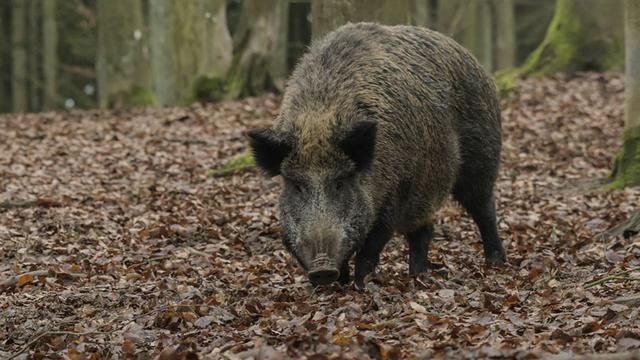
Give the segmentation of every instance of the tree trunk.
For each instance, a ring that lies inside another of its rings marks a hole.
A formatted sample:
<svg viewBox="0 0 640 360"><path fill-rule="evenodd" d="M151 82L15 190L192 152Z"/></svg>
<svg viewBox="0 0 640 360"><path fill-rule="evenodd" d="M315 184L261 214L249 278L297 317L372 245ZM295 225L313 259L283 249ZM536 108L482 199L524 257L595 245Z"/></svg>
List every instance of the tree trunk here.
<svg viewBox="0 0 640 360"><path fill-rule="evenodd" d="M28 108L32 111L36 111L40 110L40 97L41 81L39 68L40 50L40 34L39 27L40 23L39 18L40 7L39 0L28 0L28 30L27 35L28 39L27 46L28 47L27 56L29 92L29 104Z"/></svg>
<svg viewBox="0 0 640 360"><path fill-rule="evenodd" d="M202 46L202 63L198 71L200 77L197 81L196 86L196 96L198 100L207 101L214 101L219 100L222 96L224 81L230 68L232 57L232 42L227 25L226 12L226 2L223 0L200 0L201 13L205 14L205 21L202 22L201 40Z"/></svg>
<svg viewBox="0 0 640 360"><path fill-rule="evenodd" d="M513 0L493 0L493 6L495 17L495 69L499 70L511 68L515 66L516 46L515 4Z"/></svg>
<svg viewBox="0 0 640 360"><path fill-rule="evenodd" d="M42 20L43 64L44 91L43 94L43 109L50 110L56 107L57 91L57 82L56 84L58 59L57 54L57 35L56 12L56 0L42 0Z"/></svg>
<svg viewBox="0 0 640 360"><path fill-rule="evenodd" d="M486 71L493 72L494 64L493 52L494 50L494 35L493 30L494 18L489 0L476 1L476 12L468 14L471 17L476 17L476 27L473 31L476 35L475 47L472 48L472 51L478 60L483 66Z"/></svg>
<svg viewBox="0 0 640 360"><path fill-rule="evenodd" d="M225 0L198 0L188 1L166 0L149 1L153 77L158 100L161 105L181 105L188 104L200 98L212 100L218 97L222 87L221 79L227 72L231 59L231 41L226 25Z"/></svg>
<svg viewBox="0 0 640 360"><path fill-rule="evenodd" d="M409 11L410 17L410 21L411 25L419 26L423 27L428 28L432 25L430 4L430 0L410 0L410 7Z"/></svg>
<svg viewBox="0 0 640 360"><path fill-rule="evenodd" d="M151 85L148 60L147 36L144 25L142 2L138 0L121 1L103 0L97 0L98 32L97 57L96 64L99 104L101 108L140 106L154 103L154 98L150 89Z"/></svg>
<svg viewBox="0 0 640 360"><path fill-rule="evenodd" d="M543 75L563 71L598 70L605 70L621 68L624 62L624 34L622 22L618 20L623 17L622 6L622 0L557 0L553 19L547 30L544 40L530 56L518 73L525 75Z"/></svg>
<svg viewBox="0 0 640 360"><path fill-rule="evenodd" d="M467 49L470 50L487 71L492 71L493 67L493 37L493 14L489 0L476 0L472 1L460 0L438 1L437 20L437 30L451 37Z"/></svg>
<svg viewBox="0 0 640 360"><path fill-rule="evenodd" d="M5 75L11 73L8 67L8 60L10 56L8 49L10 49L10 44L7 36L5 16L6 6L4 3L0 3L0 113L7 111L10 111L10 105L7 101L7 93L5 85L6 80Z"/></svg>
<svg viewBox="0 0 640 360"><path fill-rule="evenodd" d="M440 32L451 37L457 37L462 21L467 3L463 0L449 0L447 1L438 1L437 6L437 24L436 29Z"/></svg>
<svg viewBox="0 0 640 360"><path fill-rule="evenodd" d="M623 137L623 145L616 157L614 166L612 187L635 186L640 185L640 1L634 0L625 0L625 62L626 66L625 81L625 125Z"/></svg>
<svg viewBox="0 0 640 360"><path fill-rule="evenodd" d="M308 46L311 41L311 24L309 20L309 16L311 13L309 0L304 2L291 2L289 8L289 26L287 40L288 45L287 56L287 66L288 70L292 70L300 57L306 52Z"/></svg>
<svg viewBox="0 0 640 360"><path fill-rule="evenodd" d="M26 0L13 0L12 15L12 93L13 111L18 112L24 112L27 110L26 61L25 37L26 27Z"/></svg>
<svg viewBox="0 0 640 360"><path fill-rule="evenodd" d="M522 64L532 52L536 49L543 39L554 14L554 9L556 0L514 0L515 12L516 32L515 36L517 40L516 57L515 65Z"/></svg>
<svg viewBox="0 0 640 360"><path fill-rule="evenodd" d="M319 38L331 31L348 22L358 22L367 21L390 25L403 24L410 24L410 7L409 0L394 0L394 1L382 0L312 0L312 34L313 38Z"/></svg>
<svg viewBox="0 0 640 360"><path fill-rule="evenodd" d="M239 96L250 96L259 94L266 89L269 90L282 91L287 73L286 58L285 54L287 34L287 0L261 0L259 1L242 1L239 20L233 39L234 47L234 61L228 77L225 91L227 98L235 98Z"/></svg>

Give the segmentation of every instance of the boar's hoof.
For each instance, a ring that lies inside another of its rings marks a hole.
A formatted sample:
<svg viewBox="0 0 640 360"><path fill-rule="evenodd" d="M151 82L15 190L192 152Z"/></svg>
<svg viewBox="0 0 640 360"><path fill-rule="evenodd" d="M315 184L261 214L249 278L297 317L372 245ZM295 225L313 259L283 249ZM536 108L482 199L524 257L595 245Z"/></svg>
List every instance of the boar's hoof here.
<svg viewBox="0 0 640 360"><path fill-rule="evenodd" d="M506 256L504 250L500 251L501 250L496 250L486 255L486 263L488 266L495 267L499 267L503 266L506 262Z"/></svg>

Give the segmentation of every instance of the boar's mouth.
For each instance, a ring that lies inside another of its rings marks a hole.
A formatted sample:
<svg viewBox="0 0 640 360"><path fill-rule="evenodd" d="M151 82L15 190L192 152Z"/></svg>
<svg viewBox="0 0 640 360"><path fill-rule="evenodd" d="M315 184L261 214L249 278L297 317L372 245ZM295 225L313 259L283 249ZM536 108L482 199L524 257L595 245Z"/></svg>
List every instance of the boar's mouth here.
<svg viewBox="0 0 640 360"><path fill-rule="evenodd" d="M326 253L322 253L317 255L311 263L310 269L308 273L309 278L312 284L317 285L323 285L331 283L337 280L339 276L339 271L334 261L331 260Z"/></svg>

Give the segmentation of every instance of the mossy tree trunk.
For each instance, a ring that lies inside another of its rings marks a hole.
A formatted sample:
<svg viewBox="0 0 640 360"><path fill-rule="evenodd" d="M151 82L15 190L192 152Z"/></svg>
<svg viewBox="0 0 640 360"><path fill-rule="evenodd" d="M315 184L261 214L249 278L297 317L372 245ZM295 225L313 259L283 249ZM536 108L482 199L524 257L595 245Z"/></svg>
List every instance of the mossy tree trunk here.
<svg viewBox="0 0 640 360"><path fill-rule="evenodd" d="M221 88L221 79L226 74L231 58L231 40L226 25L225 0L193 0L187 1L165 0L149 1L150 13L151 41L153 78L159 104L167 106L189 104L200 97L206 100L214 100Z"/></svg>
<svg viewBox="0 0 640 360"><path fill-rule="evenodd" d="M201 22L202 29L200 39L202 46L202 61L199 67L199 79L196 80L196 96L198 100L209 101L215 101L221 99L223 95L224 80L228 74L231 65L233 48L232 39L228 30L226 14L226 0L200 0L201 13L205 14L205 19Z"/></svg>
<svg viewBox="0 0 640 360"><path fill-rule="evenodd" d="M227 98L235 98L241 96L251 96L260 94L265 90L269 90L279 92L284 90L284 85L288 71L286 58L288 23L288 0L261 0L259 1L242 1L239 19L233 38L233 64L228 76L225 91Z"/></svg>
<svg viewBox="0 0 640 360"><path fill-rule="evenodd" d="M26 44L26 0L12 0L12 32L11 34L12 42L11 46L12 50L12 84L11 88L12 92L12 110L15 112L23 112L27 111L28 102L27 97L27 93Z"/></svg>
<svg viewBox="0 0 640 360"><path fill-rule="evenodd" d="M514 0L516 29L515 36L517 40L516 49L516 64L522 64L531 53L537 48L544 38L549 25L553 17L556 0Z"/></svg>
<svg viewBox="0 0 640 360"><path fill-rule="evenodd" d="M410 0L396 0L392 1L384 0L312 0L312 34L313 38L318 38L348 22L353 22L370 21L388 25L407 24L411 23L410 14Z"/></svg>
<svg viewBox="0 0 640 360"><path fill-rule="evenodd" d="M142 4L141 0L116 1L110 0L97 0L97 7L98 34L96 67L99 103L101 108L121 107L149 105L155 102L151 90L151 80L148 62L148 50L147 33L145 29Z"/></svg>
<svg viewBox="0 0 640 360"><path fill-rule="evenodd" d="M609 185L613 187L634 186L640 185L640 1L634 0L625 0L625 62L626 66L625 79L625 126L623 138L623 145L616 157L612 176L613 182Z"/></svg>
<svg viewBox="0 0 640 360"><path fill-rule="evenodd" d="M43 48L42 60L44 87L43 98L43 109L48 110L55 108L57 101L57 72L58 60L57 49L58 41L57 34L56 11L56 0L42 0L42 36Z"/></svg>
<svg viewBox="0 0 640 360"><path fill-rule="evenodd" d="M528 58L525 63L517 72L523 75L544 75L562 71L599 70L620 69L624 63L624 32L622 19L623 15L622 0L557 0L554 16L548 28L544 39L538 47Z"/></svg>

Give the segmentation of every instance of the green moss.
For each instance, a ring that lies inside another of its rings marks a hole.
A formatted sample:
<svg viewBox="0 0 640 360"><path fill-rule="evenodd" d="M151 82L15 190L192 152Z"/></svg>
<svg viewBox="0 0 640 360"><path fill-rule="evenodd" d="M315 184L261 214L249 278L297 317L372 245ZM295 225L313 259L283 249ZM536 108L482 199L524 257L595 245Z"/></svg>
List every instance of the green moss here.
<svg viewBox="0 0 640 360"><path fill-rule="evenodd" d="M125 91L124 90L110 94L107 98L103 98L100 104L100 108L104 109L111 108L127 108L136 107L151 106L156 104L156 99L155 95L151 90L139 87L133 87L131 90Z"/></svg>
<svg viewBox="0 0 640 360"><path fill-rule="evenodd" d="M500 96L504 96L508 93L515 88L515 83L516 79L519 75L519 72L517 68L509 68L511 69L506 69L498 71L495 75L495 80L496 86L500 95Z"/></svg>
<svg viewBox="0 0 640 360"><path fill-rule="evenodd" d="M154 94L151 90L137 87L134 87L131 92L128 98L127 105L131 107L146 106L150 106L156 104L156 99Z"/></svg>
<svg viewBox="0 0 640 360"><path fill-rule="evenodd" d="M224 99L231 100L238 98L241 95L242 89L247 78L246 69L242 70L240 64L241 56L243 52L239 50L234 53L232 61L232 66L228 73L224 86ZM244 44L241 45L244 47Z"/></svg>
<svg viewBox="0 0 640 360"><path fill-rule="evenodd" d="M602 61L602 71L606 71L615 70L619 71L624 69L625 59L625 55L624 48L618 44L616 44L609 47L604 53L604 57Z"/></svg>
<svg viewBox="0 0 640 360"><path fill-rule="evenodd" d="M623 136L624 141L622 147L618 152L614 161L614 168L611 177L611 182L605 186L605 189L612 189L640 185L640 127L636 127L631 129L626 130Z"/></svg>
<svg viewBox="0 0 640 360"><path fill-rule="evenodd" d="M196 82L194 88L194 94L195 98L199 101L206 102L214 102L222 100L224 96L225 86L225 82L219 78L207 77L200 77Z"/></svg>
<svg viewBox="0 0 640 360"><path fill-rule="evenodd" d="M251 153L252 152L246 152L237 156L225 164L221 169L213 170L211 174L214 176L220 176L227 175L250 168L255 167L255 161Z"/></svg>
<svg viewBox="0 0 640 360"><path fill-rule="evenodd" d="M254 88L251 84L251 76L256 76L252 68L243 68L238 64L231 69L224 88L224 98L230 100L236 99L240 97L253 96L258 96L262 94L262 90Z"/></svg>
<svg viewBox="0 0 640 360"><path fill-rule="evenodd" d="M224 94L225 99L232 100L237 98L240 96L245 79L245 77L240 74L236 72L232 72L228 78L224 88Z"/></svg>

